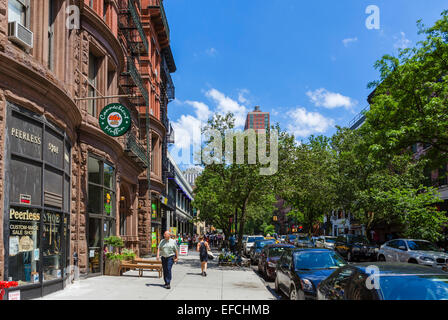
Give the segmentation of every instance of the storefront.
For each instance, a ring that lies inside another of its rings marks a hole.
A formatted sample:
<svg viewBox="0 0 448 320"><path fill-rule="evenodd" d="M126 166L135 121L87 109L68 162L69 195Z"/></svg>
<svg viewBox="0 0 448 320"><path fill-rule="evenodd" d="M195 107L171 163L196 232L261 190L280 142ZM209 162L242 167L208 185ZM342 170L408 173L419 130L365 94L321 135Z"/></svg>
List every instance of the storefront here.
<svg viewBox="0 0 448 320"><path fill-rule="evenodd" d="M89 276L93 276L102 274L104 270L104 259L103 254L104 248L104 238L114 235L116 235L116 213L115 170L114 166L95 154L88 154L88 203L87 207L88 215L87 233L88 247L88 272Z"/></svg>
<svg viewBox="0 0 448 320"><path fill-rule="evenodd" d="M70 227L71 143L64 132L41 116L8 102L5 135L5 174L4 209L5 279L19 282L22 299L30 299L63 289L67 277L70 258L69 246L70 236Z"/></svg>
<svg viewBox="0 0 448 320"><path fill-rule="evenodd" d="M157 246L160 241L161 241L162 237L162 224L161 207L161 203L158 197L159 196L157 196L153 194L151 200L151 250L152 254L156 254L157 252Z"/></svg>

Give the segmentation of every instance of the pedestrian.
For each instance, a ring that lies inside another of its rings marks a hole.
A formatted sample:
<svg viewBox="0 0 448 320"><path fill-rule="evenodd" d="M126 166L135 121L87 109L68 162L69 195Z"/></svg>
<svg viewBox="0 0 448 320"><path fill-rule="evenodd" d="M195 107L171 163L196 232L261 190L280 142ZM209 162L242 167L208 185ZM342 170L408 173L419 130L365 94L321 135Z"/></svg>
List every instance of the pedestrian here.
<svg viewBox="0 0 448 320"><path fill-rule="evenodd" d="M234 252L235 248L236 240L234 235L230 236L229 240L230 244L230 248L231 252Z"/></svg>
<svg viewBox="0 0 448 320"><path fill-rule="evenodd" d="M178 259L178 247L175 240L170 238L170 232L165 230L164 237L158 246L157 255L157 260L160 260L160 255L162 262L163 273L165 284L165 288L170 290L170 285L172 277L172 267L174 263L177 263Z"/></svg>
<svg viewBox="0 0 448 320"><path fill-rule="evenodd" d="M208 243L204 240L204 236L201 236L199 240L201 240L200 241L197 246L197 251L199 252L201 265L201 272L202 276L207 276L206 271L207 271L208 255L208 251L210 251L210 247Z"/></svg>

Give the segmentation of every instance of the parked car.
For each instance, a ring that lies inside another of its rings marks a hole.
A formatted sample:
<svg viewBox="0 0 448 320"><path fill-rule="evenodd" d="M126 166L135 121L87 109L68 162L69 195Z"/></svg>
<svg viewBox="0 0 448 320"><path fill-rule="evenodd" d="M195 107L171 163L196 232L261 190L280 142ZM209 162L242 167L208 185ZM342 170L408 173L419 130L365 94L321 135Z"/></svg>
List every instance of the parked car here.
<svg viewBox="0 0 448 320"><path fill-rule="evenodd" d="M433 267L444 268L448 267L448 254L443 252L443 249L439 249L432 243L425 240L403 239L396 239L387 242L381 246L378 255L378 261L397 262L405 262L424 265Z"/></svg>
<svg viewBox="0 0 448 320"><path fill-rule="evenodd" d="M337 237L331 236L321 236L317 238L315 242L315 246L321 248L334 249L335 244L336 240Z"/></svg>
<svg viewBox="0 0 448 320"><path fill-rule="evenodd" d="M368 239L364 236L356 235L341 235L336 238L335 244L335 250L345 258L348 262L357 261L376 261L379 249L377 245L370 243Z"/></svg>
<svg viewBox="0 0 448 320"><path fill-rule="evenodd" d="M291 300L295 300L316 299L316 289L319 283L330 275L338 268L347 264L339 254L332 250L311 248L297 248L295 249L285 249L277 264L276 270L275 287L276 291L285 293Z"/></svg>
<svg viewBox="0 0 448 320"><path fill-rule="evenodd" d="M294 245L295 243L295 239L297 238L297 234L289 234L291 235L287 235L285 239L285 242L289 244Z"/></svg>
<svg viewBox="0 0 448 320"><path fill-rule="evenodd" d="M295 248L294 245L286 244L271 244L273 245L268 245L263 248L259 257L258 268L259 273L267 280L274 280L276 276L276 268L277 262L284 250L288 248L293 249Z"/></svg>
<svg viewBox="0 0 448 320"><path fill-rule="evenodd" d="M377 287L371 282L372 276L372 263L360 263L345 266L336 271L330 276L319 284L317 290L317 299L320 300L448 300L448 273L435 269L413 264L401 263L375 263L374 266L378 268ZM372 285L368 286L366 285L369 281Z"/></svg>
<svg viewBox="0 0 448 320"><path fill-rule="evenodd" d="M285 243L286 241L286 235L281 235L279 239L280 241L280 243Z"/></svg>
<svg viewBox="0 0 448 320"><path fill-rule="evenodd" d="M269 239L267 240L257 240L250 250L249 255L250 255L250 259L252 264L258 264L258 260L260 255L263 248L267 245L275 244L277 240L273 239Z"/></svg>
<svg viewBox="0 0 448 320"><path fill-rule="evenodd" d="M255 241L260 240L264 240L264 236L248 236L245 243L244 242L243 253L248 257L250 248L254 246Z"/></svg>
<svg viewBox="0 0 448 320"><path fill-rule="evenodd" d="M301 248L312 248L314 247L314 243L313 242L308 235L303 234L299 234L295 240L294 244L298 247Z"/></svg>

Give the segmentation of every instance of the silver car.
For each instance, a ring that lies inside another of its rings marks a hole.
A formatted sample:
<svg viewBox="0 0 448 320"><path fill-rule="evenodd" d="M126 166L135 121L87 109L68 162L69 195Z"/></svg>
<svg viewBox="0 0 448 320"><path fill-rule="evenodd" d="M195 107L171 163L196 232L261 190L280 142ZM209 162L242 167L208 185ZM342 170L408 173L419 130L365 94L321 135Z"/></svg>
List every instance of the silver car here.
<svg viewBox="0 0 448 320"><path fill-rule="evenodd" d="M254 246L255 242L256 241L260 240L264 240L265 239L264 236L248 236L244 245L243 250L244 254L247 256L249 256L251 248Z"/></svg>
<svg viewBox="0 0 448 320"><path fill-rule="evenodd" d="M443 252L443 251L430 242L425 240L407 239L396 239L387 242L381 246L378 255L378 261L397 262L406 262L447 269L448 261L448 254Z"/></svg>
<svg viewBox="0 0 448 320"><path fill-rule="evenodd" d="M337 237L331 236L319 236L315 242L315 246L319 248L334 249L335 243Z"/></svg>

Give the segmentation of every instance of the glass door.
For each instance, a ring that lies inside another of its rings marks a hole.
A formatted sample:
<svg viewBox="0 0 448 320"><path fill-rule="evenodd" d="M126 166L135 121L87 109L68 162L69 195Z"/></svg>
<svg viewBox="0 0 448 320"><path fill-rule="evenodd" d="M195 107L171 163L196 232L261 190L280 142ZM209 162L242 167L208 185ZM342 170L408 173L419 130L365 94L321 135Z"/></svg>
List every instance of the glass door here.
<svg viewBox="0 0 448 320"><path fill-rule="evenodd" d="M101 251L102 245L102 231L101 233L102 219L100 218L89 218L89 237L88 241L89 273L91 274L102 273L102 249Z"/></svg>

